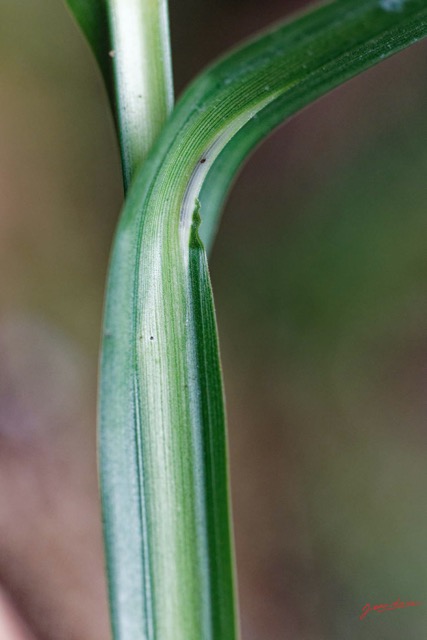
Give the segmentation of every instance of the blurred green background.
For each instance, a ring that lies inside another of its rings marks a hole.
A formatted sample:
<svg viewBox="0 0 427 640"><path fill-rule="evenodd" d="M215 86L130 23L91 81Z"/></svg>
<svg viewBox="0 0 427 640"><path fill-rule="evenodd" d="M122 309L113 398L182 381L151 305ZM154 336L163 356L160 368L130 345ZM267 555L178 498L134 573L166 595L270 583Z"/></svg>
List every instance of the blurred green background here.
<svg viewBox="0 0 427 640"><path fill-rule="evenodd" d="M427 485L427 118L427 45L419 44L333 92L281 128L257 150L243 170L229 198L210 265L217 307L227 399L232 483L243 640L420 640L427 627L426 489ZM118 152L105 92L88 49L60 0L1 0L0 15L0 586L37 640L105 640L109 638L96 478L95 427L96 374L103 292L109 249L122 198ZM307 3L245 0L175 0L170 6L176 88L178 95L194 74L226 48ZM421 606L358 618L364 605L393 602L419 600Z"/></svg>

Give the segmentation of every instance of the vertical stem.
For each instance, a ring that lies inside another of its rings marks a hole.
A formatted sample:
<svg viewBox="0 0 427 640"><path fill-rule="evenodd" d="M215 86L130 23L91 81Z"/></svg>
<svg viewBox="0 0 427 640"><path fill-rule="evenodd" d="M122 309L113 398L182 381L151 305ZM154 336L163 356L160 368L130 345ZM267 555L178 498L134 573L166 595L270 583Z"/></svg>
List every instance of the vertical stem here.
<svg viewBox="0 0 427 640"><path fill-rule="evenodd" d="M109 588L112 631L115 640L152 640L155 636L156 621L153 616L151 561L148 539L145 488L141 465L140 433L141 426L138 422L138 413L133 395L130 425L126 423L129 396L123 383L132 367L132 356L122 352L119 367L112 366L111 353L112 334L105 330L103 339L100 378L99 419L100 458L105 544ZM173 106L173 83L169 33L167 0L97 0L107 7L114 82L114 109L120 144L124 187L126 192L160 132ZM126 314L131 322L136 302L126 297ZM119 400L114 412L105 398L112 397L116 391ZM113 320L117 321L120 309L114 308ZM118 231L116 242L121 243L123 234ZM131 351L136 346L131 339ZM121 286L120 295L127 291Z"/></svg>
<svg viewBox="0 0 427 640"><path fill-rule="evenodd" d="M173 87L167 0L107 0L109 13L111 40L113 48L110 54L113 59L114 74L116 91L116 105L125 191L129 186L135 172L147 155L171 110L173 103Z"/></svg>

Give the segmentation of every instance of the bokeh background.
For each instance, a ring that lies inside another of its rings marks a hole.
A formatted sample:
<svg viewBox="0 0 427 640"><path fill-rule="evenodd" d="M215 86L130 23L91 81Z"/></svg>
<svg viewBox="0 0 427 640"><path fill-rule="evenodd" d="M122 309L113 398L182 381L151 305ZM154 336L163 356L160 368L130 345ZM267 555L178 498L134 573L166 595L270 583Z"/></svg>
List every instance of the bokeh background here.
<svg viewBox="0 0 427 640"><path fill-rule="evenodd" d="M303 112L265 141L245 166L230 195L211 262L226 385L233 499L243 640L420 640L427 628L426 490L427 486L427 118L427 45L421 43L340 88ZM1 0L0 15L0 640L109 640L96 470L95 393L103 292L109 250L122 199L118 153L105 93L91 54L60 0ZM299 1L257 0L173 0L170 9L177 95L201 68L234 43L308 3ZM363 605L395 602L418 600L421 606L359 618Z"/></svg>

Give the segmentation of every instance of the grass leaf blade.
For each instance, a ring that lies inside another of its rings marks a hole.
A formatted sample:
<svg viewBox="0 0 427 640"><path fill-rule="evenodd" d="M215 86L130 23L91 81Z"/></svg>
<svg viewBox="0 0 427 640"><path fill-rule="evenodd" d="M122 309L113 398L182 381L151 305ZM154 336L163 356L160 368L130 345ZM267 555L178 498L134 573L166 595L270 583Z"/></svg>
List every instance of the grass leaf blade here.
<svg viewBox="0 0 427 640"><path fill-rule="evenodd" d="M212 217L209 229L214 230L218 207L230 182L231 174L254 146L275 126L334 87L427 35L427 0L409 0L392 3L375 0L337 0L270 31L221 60L193 83L176 107L148 159L132 185L120 223L113 251L107 297L101 375L100 416L102 486L115 640L233 640L237 637L233 597L232 547L230 537L224 408L213 303L203 247L198 237L199 215ZM209 243L214 235L211 230L204 238Z"/></svg>
<svg viewBox="0 0 427 640"><path fill-rule="evenodd" d="M111 45L109 31L107 5L106 0L65 0L71 12L74 16L85 36L94 54L99 66L105 82L107 90L112 101L114 95L112 83L111 60L109 56Z"/></svg>

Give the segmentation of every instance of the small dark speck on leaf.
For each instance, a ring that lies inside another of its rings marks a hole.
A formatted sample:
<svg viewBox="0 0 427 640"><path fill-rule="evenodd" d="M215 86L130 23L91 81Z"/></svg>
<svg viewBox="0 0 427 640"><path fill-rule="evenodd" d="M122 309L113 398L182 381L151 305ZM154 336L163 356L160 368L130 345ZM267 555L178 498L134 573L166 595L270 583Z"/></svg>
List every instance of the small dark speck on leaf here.
<svg viewBox="0 0 427 640"><path fill-rule="evenodd" d="M154 339L154 337L152 336L150 336L150 340L153 341Z"/></svg>
<svg viewBox="0 0 427 640"><path fill-rule="evenodd" d="M206 162L206 158L202 158L200 161L201 164Z"/></svg>

